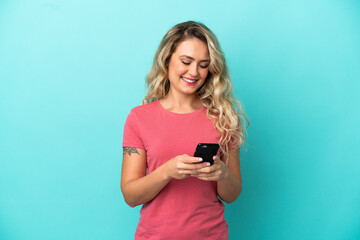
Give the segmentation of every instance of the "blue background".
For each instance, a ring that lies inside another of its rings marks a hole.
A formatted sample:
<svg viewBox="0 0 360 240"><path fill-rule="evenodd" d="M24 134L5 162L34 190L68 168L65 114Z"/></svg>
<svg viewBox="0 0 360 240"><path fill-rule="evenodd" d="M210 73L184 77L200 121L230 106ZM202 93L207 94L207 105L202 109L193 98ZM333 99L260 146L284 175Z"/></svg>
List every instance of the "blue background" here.
<svg viewBox="0 0 360 240"><path fill-rule="evenodd" d="M272 1L260 0L218 1L98 1L64 0L60 1L30 0L1 0L0 5L0 238L5 240L20 239L133 239L139 215L139 207L131 208L125 204L120 191L120 179L122 155L122 135L125 119L131 108L140 104L146 92L145 77L151 66L153 57L163 35L175 24L189 20L199 21L207 25L217 36L227 59L236 96L243 104L251 123L248 133L248 150L241 153L241 168L243 179L243 191L238 200L226 206L225 216L229 224L231 239L360 239L360 173L359 129L360 31L360 2L355 0Z"/></svg>

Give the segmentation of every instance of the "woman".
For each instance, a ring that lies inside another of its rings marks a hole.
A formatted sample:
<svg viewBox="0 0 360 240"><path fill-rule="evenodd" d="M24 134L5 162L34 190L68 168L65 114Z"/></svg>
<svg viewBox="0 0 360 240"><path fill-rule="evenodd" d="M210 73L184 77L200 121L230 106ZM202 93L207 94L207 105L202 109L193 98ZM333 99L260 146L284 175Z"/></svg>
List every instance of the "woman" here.
<svg viewBox="0 0 360 240"><path fill-rule="evenodd" d="M125 123L123 143L124 152L121 181L121 189L127 204L132 207L143 204L139 222L134 239L228 239L228 226L224 218L224 201L230 203L236 200L242 189L239 155L239 149L245 138L244 131L247 120L240 105L232 94L232 88L225 60L216 37L205 25L193 21L189 21L176 25L165 34L156 53L152 68L147 77L148 93L144 99L143 104L132 109ZM220 143L220 154L213 157L214 162L212 166L193 156L197 143ZM239 113L234 107L239 107Z"/></svg>

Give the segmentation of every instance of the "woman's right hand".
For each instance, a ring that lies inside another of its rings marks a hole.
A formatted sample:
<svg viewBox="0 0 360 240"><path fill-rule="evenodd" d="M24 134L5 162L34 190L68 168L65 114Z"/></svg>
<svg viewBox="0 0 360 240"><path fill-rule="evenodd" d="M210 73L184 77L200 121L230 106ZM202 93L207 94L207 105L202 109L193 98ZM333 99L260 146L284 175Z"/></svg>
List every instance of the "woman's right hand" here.
<svg viewBox="0 0 360 240"><path fill-rule="evenodd" d="M202 159L198 157L193 157L186 154L183 155L179 155L169 160L166 164L168 176L170 178L180 179L184 179L196 173L197 169L203 168L209 166L210 164L206 162L202 163L198 163L202 161Z"/></svg>

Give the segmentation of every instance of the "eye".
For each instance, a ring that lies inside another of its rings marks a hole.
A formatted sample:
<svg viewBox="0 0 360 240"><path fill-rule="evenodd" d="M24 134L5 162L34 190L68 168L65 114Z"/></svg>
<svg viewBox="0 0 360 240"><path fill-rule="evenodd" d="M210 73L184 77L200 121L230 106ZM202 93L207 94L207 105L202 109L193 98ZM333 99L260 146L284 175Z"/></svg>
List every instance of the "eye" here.
<svg viewBox="0 0 360 240"><path fill-rule="evenodd" d="M182 61L182 63L186 65L190 65L191 63L190 62L186 62ZM208 67L208 65L204 66L200 65L199 66L204 69Z"/></svg>

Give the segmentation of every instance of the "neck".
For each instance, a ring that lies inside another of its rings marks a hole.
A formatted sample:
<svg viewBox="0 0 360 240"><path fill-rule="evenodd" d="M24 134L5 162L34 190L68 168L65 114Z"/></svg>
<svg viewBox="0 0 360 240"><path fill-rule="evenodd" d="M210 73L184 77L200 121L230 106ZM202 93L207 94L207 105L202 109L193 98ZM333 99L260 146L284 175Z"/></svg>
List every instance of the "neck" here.
<svg viewBox="0 0 360 240"><path fill-rule="evenodd" d="M203 105L198 95L196 94L191 95L187 95L176 93L169 91L167 95L161 99L160 98L160 103L161 103L163 107L169 111L181 113L193 112L203 107Z"/></svg>

